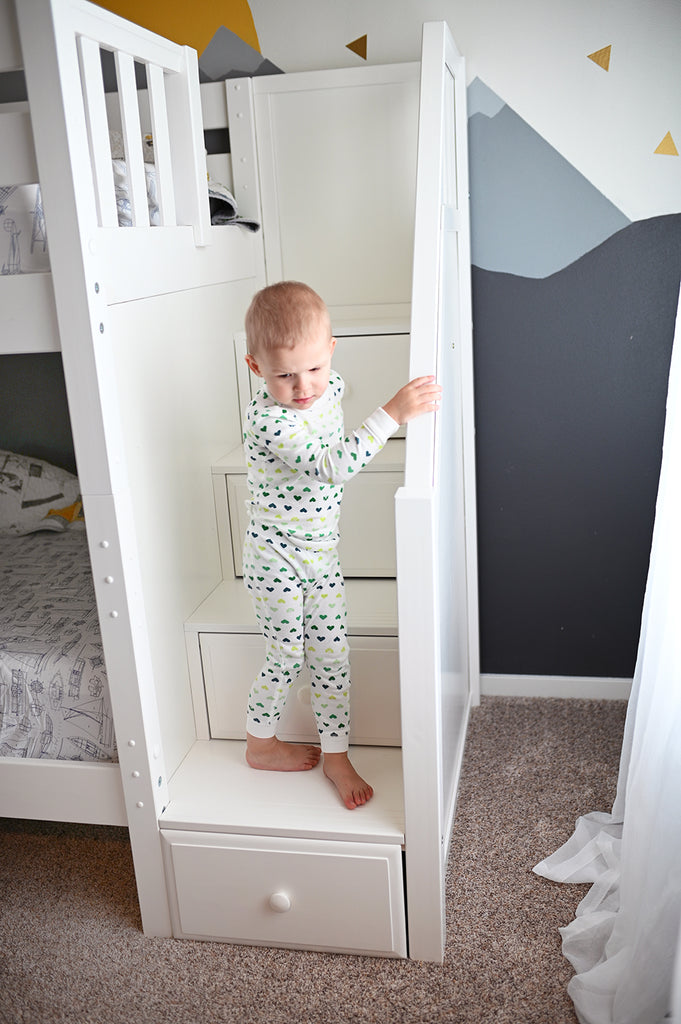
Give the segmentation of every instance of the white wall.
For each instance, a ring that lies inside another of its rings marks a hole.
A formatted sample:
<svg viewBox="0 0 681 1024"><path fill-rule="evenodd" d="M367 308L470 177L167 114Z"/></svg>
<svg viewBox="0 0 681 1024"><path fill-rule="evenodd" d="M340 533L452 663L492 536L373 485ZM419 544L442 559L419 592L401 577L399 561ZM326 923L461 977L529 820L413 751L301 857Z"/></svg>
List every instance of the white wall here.
<svg viewBox="0 0 681 1024"><path fill-rule="evenodd" d="M679 62L681 51L681 3L677 0L453 0L401 0L397 10L393 0L287 0L249 0L263 54L286 71L362 64L362 59L346 48L346 44L366 33L368 37L368 63L380 63L418 59L422 21L447 19L466 61L468 82L478 76L583 174L632 221L681 211L681 157L657 155L654 151L668 131L681 151L681 112ZM588 54L612 45L610 68L607 72L588 58Z"/></svg>

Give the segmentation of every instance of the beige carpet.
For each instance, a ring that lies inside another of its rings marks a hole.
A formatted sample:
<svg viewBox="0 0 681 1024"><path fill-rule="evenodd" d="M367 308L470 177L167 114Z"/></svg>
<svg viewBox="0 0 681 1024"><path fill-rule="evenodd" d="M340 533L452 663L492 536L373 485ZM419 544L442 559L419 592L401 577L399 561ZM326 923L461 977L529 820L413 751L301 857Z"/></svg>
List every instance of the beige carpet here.
<svg viewBox="0 0 681 1024"><path fill-rule="evenodd" d="M447 889L448 938L445 965L147 938L141 933L130 852L125 829L0 820L0 1021L4 1024L285 1024L322 1024L450 1022L454 1024L572 1024L576 1019L565 990L572 971L561 955L558 927L569 922L586 886L558 886L532 874L532 866L566 840L579 813L609 809L614 797L625 707L623 702L487 698L473 711L452 844Z"/></svg>

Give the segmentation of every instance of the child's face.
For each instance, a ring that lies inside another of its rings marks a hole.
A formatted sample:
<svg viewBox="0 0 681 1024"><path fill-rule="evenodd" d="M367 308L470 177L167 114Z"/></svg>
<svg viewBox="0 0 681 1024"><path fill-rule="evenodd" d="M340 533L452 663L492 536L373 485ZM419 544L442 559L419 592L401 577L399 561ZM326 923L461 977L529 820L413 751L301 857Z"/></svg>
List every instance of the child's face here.
<svg viewBox="0 0 681 1024"><path fill-rule="evenodd" d="M282 407L302 411L309 409L324 393L329 383L332 354L336 343L334 338L329 336L328 323L320 323L310 330L306 336L291 349L282 348L260 353L257 358L249 354L245 358L251 370L258 376L264 379L270 396Z"/></svg>

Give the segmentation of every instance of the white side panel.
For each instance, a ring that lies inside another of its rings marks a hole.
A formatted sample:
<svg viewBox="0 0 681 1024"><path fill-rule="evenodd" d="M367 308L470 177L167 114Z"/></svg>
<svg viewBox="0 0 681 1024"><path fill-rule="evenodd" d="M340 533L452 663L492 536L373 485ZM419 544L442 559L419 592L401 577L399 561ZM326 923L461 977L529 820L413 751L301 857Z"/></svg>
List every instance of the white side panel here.
<svg viewBox="0 0 681 1024"><path fill-rule="evenodd" d="M0 808L3 817L127 826L127 820L119 764L6 758L2 758L0 776Z"/></svg>
<svg viewBox="0 0 681 1024"><path fill-rule="evenodd" d="M208 468L225 449L239 442L239 425L231 346L227 340L240 324L251 293L251 283L245 282L192 290L109 307L111 325L117 341L113 368L122 425L123 443L133 504L147 628L153 663L165 756L171 773L185 754L195 735L184 638L184 621L221 579L212 482Z"/></svg>
<svg viewBox="0 0 681 1024"><path fill-rule="evenodd" d="M408 427L405 484L396 501L398 589L405 794L407 883L410 957L440 961L444 951L444 876L470 703L478 691L476 558L474 532L468 532L468 515L474 524L474 478L468 471L473 452L470 286L464 66L445 23L424 25L421 84L410 375L436 374L444 389L441 413L416 420Z"/></svg>
<svg viewBox="0 0 681 1024"><path fill-rule="evenodd" d="M325 298L333 320L380 320L400 316L408 318L410 297L418 88L418 65L393 65L262 77L253 79L268 282L289 278L305 280Z"/></svg>

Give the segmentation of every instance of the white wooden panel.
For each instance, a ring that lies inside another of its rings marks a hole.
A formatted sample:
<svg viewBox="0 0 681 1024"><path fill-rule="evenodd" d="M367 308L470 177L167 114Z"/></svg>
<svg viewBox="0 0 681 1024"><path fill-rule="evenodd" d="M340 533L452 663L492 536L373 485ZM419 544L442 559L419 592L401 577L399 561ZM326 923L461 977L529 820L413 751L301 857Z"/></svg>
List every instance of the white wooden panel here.
<svg viewBox="0 0 681 1024"><path fill-rule="evenodd" d="M406 313L410 302L417 108L417 65L394 65L254 78L258 148L268 282L288 277L306 281L320 293L330 308L333 320L366 316L374 320Z"/></svg>
<svg viewBox="0 0 681 1024"><path fill-rule="evenodd" d="M2 312L2 335L0 339L0 350L3 354L53 351L61 350L51 273L0 276L0 308Z"/></svg>
<svg viewBox="0 0 681 1024"><path fill-rule="evenodd" d="M475 571L475 538L466 531L467 514L474 516L474 488L466 473L466 460L473 452L472 401L464 406L463 394L472 390L471 362L463 353L472 347L470 311L470 272L466 154L465 80L463 63L445 23L424 25L422 60L412 314L411 376L436 373L443 387L442 409L439 415L418 418L408 428L405 485L398 493L396 506L405 800L407 823L406 853L410 956L440 962L444 951L444 875L472 690L479 688L477 652L473 648L469 614L477 624L477 589L468 574Z"/></svg>
<svg viewBox="0 0 681 1024"><path fill-rule="evenodd" d="M161 225L174 225L176 221L176 211L172 170L168 120L163 70L156 65L147 64L146 69L151 120L151 131L153 142L157 193Z"/></svg>
<svg viewBox="0 0 681 1024"><path fill-rule="evenodd" d="M0 814L4 817L126 826L127 822L119 764L4 758L0 758Z"/></svg>
<svg viewBox="0 0 681 1024"><path fill-rule="evenodd" d="M199 85L197 53L189 47L182 47L183 63L183 73L176 75L168 75L166 79L166 96L169 124L171 133L170 140L174 175L177 218L178 224L188 224L193 227L195 243L199 247L210 244L212 237L210 230L210 211L206 183L207 177Z"/></svg>
<svg viewBox="0 0 681 1024"><path fill-rule="evenodd" d="M224 95L227 109L232 160L232 178L235 196L240 213L261 223L262 214L255 130L255 117L252 79L238 79L224 82Z"/></svg>
<svg viewBox="0 0 681 1024"><path fill-rule="evenodd" d="M259 837L223 837L206 833L162 832L164 848L175 885L174 918L176 935L279 946L372 954L406 956L402 886L401 855L398 847Z"/></svg>
<svg viewBox="0 0 681 1024"><path fill-rule="evenodd" d="M20 111L4 112L0 106L0 130L2 134L2 146L0 154L0 184L5 185L34 184L38 182L38 174L29 113Z"/></svg>
<svg viewBox="0 0 681 1024"><path fill-rule="evenodd" d="M352 716L351 739L352 744L400 745L399 672L396 638L384 637L378 638L350 636L352 680ZM245 739L245 715L249 690L263 663L265 651L264 639L257 634L202 633L200 643L211 736L217 739ZM310 705L310 682L308 670L304 669L290 694L277 734L281 740L318 742L318 735Z"/></svg>
<svg viewBox="0 0 681 1024"><path fill-rule="evenodd" d="M401 750L395 747L351 746L350 756L357 770L374 787L374 798L367 804L349 813L332 783L324 775L321 764L311 771L288 773L253 771L245 761L245 742L212 740L196 742L171 780L170 801L161 817L160 828L232 834L338 840L360 843L385 843L400 847L404 840L404 818L401 773Z"/></svg>
<svg viewBox="0 0 681 1024"><path fill-rule="evenodd" d="M256 257L261 244L259 236L236 225L208 227L206 236L211 243L197 251L192 228L185 226L131 230L127 228L93 231L88 241L89 247L99 263L106 267L105 285L108 304L128 302L135 299L221 284L225 282L252 278L256 270Z"/></svg>
<svg viewBox="0 0 681 1024"><path fill-rule="evenodd" d="M378 335L337 335L337 343L333 357L333 367L345 380L345 392L343 402L344 425L347 431L358 427L368 415L388 401L408 380L409 368L409 334L382 334ZM405 437L405 430L403 426L392 436Z"/></svg>
<svg viewBox="0 0 681 1024"><path fill-rule="evenodd" d="M346 325L342 325L336 336L337 343L333 355L333 367L343 378L345 385L343 404L344 424L347 431L360 426L365 418L390 399L408 381L410 351L408 333L345 333ZM250 371L245 361L247 342L245 332L236 332L234 344L240 407L243 412L262 381ZM406 436L402 426L393 437Z"/></svg>
<svg viewBox="0 0 681 1024"><path fill-rule="evenodd" d="M194 737L191 696L184 644L184 622L208 592L220 581L220 569L212 481L209 469L225 439L236 444L239 434L231 351L225 340L242 314L251 292L247 282L179 292L134 303L123 303L110 308L111 325L117 341L113 374L118 393L129 488L133 501L139 568L145 608L145 626L152 654L165 756L171 772L185 755Z"/></svg>
<svg viewBox="0 0 681 1024"><path fill-rule="evenodd" d="M114 227L118 224L114 188L114 183L108 131L108 125L99 46L94 40L81 37L78 40L84 103L91 157L99 224L106 227Z"/></svg>

